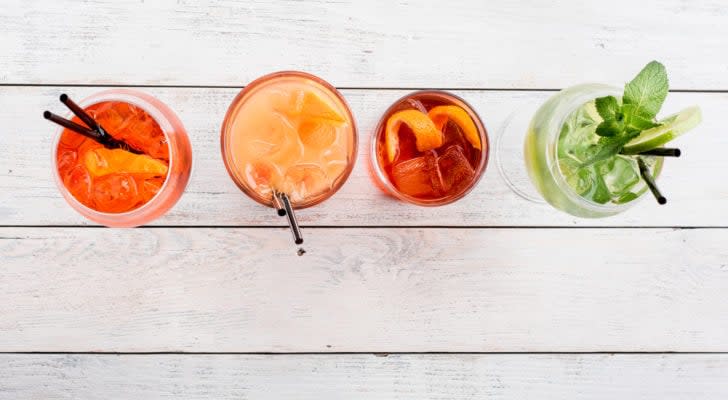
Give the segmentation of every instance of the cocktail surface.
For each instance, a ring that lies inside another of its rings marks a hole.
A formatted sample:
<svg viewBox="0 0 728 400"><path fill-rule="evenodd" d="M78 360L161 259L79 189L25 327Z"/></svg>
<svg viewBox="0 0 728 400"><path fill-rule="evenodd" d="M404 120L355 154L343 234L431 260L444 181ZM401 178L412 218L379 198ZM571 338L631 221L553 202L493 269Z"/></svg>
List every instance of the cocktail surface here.
<svg viewBox="0 0 728 400"><path fill-rule="evenodd" d="M353 163L355 142L353 121L345 105L332 91L315 81L296 76L277 78L261 83L244 96L233 115L225 148L231 154L230 172L264 202L272 201L273 191L287 194L294 205L309 203L336 189L341 180L345 178L348 166Z"/></svg>
<svg viewBox="0 0 728 400"><path fill-rule="evenodd" d="M445 200L459 196L471 186L477 177L477 171L487 145L483 140L471 116L461 107L451 103L440 97L415 95L398 102L387 114L377 133L377 162L395 188L402 194L418 199L429 200Z"/></svg>
<svg viewBox="0 0 728 400"><path fill-rule="evenodd" d="M169 164L169 148L166 137L159 125L146 111L130 103L118 101L104 101L90 106L84 110L116 139L123 141L136 149L141 150L145 154L135 154L122 149L109 149L94 140L67 129L62 132L56 152L57 165L59 176L64 185L77 201L88 207L101 212L120 213L136 209L147 203L159 192L167 177ZM84 124L77 118L73 118L74 123Z"/></svg>

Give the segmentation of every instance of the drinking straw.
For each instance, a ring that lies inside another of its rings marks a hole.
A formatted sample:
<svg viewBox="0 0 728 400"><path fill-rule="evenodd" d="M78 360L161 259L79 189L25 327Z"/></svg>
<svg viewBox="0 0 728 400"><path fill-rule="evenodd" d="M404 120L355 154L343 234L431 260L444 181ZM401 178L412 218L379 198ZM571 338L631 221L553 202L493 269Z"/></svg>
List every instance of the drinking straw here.
<svg viewBox="0 0 728 400"><path fill-rule="evenodd" d="M663 156L672 157L680 157L681 153L680 149L676 148L657 148L650 150L639 153L639 155Z"/></svg>
<svg viewBox="0 0 728 400"><path fill-rule="evenodd" d="M88 128L47 111L43 113L44 118L75 132L90 138L110 149L119 148L137 154L144 154L144 152L133 147L127 143L116 139L111 135L79 106L69 98L65 93L60 96L60 101L66 105L72 112L88 126Z"/></svg>
<svg viewBox="0 0 728 400"><path fill-rule="evenodd" d="M280 194L275 190L273 190L273 204L276 209L279 216L285 216L286 214L286 210L284 206L279 197Z"/></svg>
<svg viewBox="0 0 728 400"><path fill-rule="evenodd" d="M290 201L288 197L285 193L279 193L280 199L284 206L288 220L294 239L295 244L299 245L303 243L303 239L292 207Z"/></svg>
<svg viewBox="0 0 728 400"><path fill-rule="evenodd" d="M61 117L48 111L44 111L43 115L45 119L47 119L57 124L75 132L95 140L99 141L99 134L95 131L86 127L80 125L74 122Z"/></svg>
<svg viewBox="0 0 728 400"><path fill-rule="evenodd" d="M79 106L68 97L66 93L60 95L60 101L64 104L82 121L90 128L98 132L103 136L108 135L104 129L89 115Z"/></svg>
<svg viewBox="0 0 728 400"><path fill-rule="evenodd" d="M660 205L666 204L667 200L660 192L655 183L653 176L650 174L649 169L641 157L637 157L637 160L641 176L645 181L648 187L657 201Z"/></svg>

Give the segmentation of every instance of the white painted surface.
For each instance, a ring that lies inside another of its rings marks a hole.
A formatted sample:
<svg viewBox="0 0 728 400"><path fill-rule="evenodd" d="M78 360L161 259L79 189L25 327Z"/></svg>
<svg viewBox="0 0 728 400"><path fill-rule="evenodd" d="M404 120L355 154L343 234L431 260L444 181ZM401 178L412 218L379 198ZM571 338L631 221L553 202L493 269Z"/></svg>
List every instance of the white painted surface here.
<svg viewBox="0 0 728 400"><path fill-rule="evenodd" d="M728 231L721 229L403 229L321 228L304 230L308 254L298 258L286 229L168 228L121 230L78 228L4 228L0 230L0 250L8 262L0 271L0 351L103 351L268 352L593 351L726 351L728 312L725 290L728 285Z"/></svg>
<svg viewBox="0 0 728 400"><path fill-rule="evenodd" d="M724 118L728 105L728 7L723 0L609 1L422 1L332 2L34 1L8 0L0 4L0 224L0 352L262 352L573 352L728 352L728 252L728 220ZM462 202L433 210L399 204L376 191L368 175L366 143L382 111L410 88L452 88L477 108L493 138L502 121L523 102L546 98L551 92L489 89L557 89L588 80L620 85L652 58L667 64L672 88L689 92L671 94L664 112L699 103L706 119L700 128L678 142L685 156L669 162L659 184L671 201L663 208L646 201L620 216L602 220L576 220L547 207L523 201L508 190L492 164L477 189ZM158 354L154 355L0 354L0 398L364 398L381 399L557 398L724 399L728 393L726 354L668 354L612 355L566 354L406 354L383 358L353 354L263 355ZM63 202L50 179L49 158L52 127L39 117L43 109L62 110L56 98L63 90L79 98L102 89L99 85L141 85L174 108L189 129L195 152L195 171L188 191L171 213L154 223L180 228L92 229ZM341 191L327 203L299 214L305 226L331 226L305 229L309 254L296 258L286 229L257 227L282 224L265 209L244 198L227 178L219 157L218 132L223 113L240 86L265 73L288 68L310 71L341 87L358 120L363 144L354 174ZM566 229L579 226L605 226L597 229ZM674 229L670 227L715 227L711 229Z"/></svg>
<svg viewBox="0 0 728 400"><path fill-rule="evenodd" d="M651 59L660 59L668 66L673 89L728 89L728 55L726 51L728 8L723 0L582 1L578 0L481 1L465 0L444 3L440 0L321 1L201 2L128 0L91 2L3 0L0 10L0 24L4 31L0 45L0 83L216 85L239 86L263 74L280 69L300 69L319 74L339 87L560 88L586 80L621 84Z"/></svg>
<svg viewBox="0 0 728 400"><path fill-rule="evenodd" d="M0 377L11 378L0 384L0 399L14 400L19 398L58 399L156 399L163 398L186 399L316 399L416 400L431 399L450 400L493 399L574 399L595 400L634 399L649 400L682 399L689 400L720 399L728 397L728 356L698 354L650 355L467 355L450 355L306 355L275 356L263 355L79 355L0 355Z"/></svg>

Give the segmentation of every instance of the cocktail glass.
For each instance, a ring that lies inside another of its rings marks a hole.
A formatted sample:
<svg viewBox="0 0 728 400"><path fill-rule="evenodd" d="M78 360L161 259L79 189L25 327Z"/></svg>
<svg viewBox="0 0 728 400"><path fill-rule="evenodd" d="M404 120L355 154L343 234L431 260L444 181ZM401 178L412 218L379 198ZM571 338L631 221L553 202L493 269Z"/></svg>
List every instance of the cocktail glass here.
<svg viewBox="0 0 728 400"><path fill-rule="evenodd" d="M189 179L192 165L192 152L190 142L182 123L172 110L159 100L147 94L136 90L113 89L97 93L79 102L79 106L108 132L113 138L129 144L138 150L139 155L122 149L110 149L98 142L66 128L60 128L53 141L52 166L54 179L62 195L71 207L90 220L111 227L132 227L146 224L167 212L180 198ZM68 118L79 124L83 124L78 118L69 113Z"/></svg>
<svg viewBox="0 0 728 400"><path fill-rule="evenodd" d="M384 114L375 130L371 144L371 166L380 188L397 199L420 206L439 206L454 202L468 194L475 186L484 172L488 161L489 145L487 132L481 120L472 107L459 97L443 91L428 90L411 93L396 101Z"/></svg>
<svg viewBox="0 0 728 400"><path fill-rule="evenodd" d="M589 156L590 147L600 139L595 130L602 119L597 112L594 103L595 98L606 96L622 97L622 89L600 84L581 84L559 91L540 105L536 103L527 104L510 116L499 132L496 147L496 161L502 176L510 187L523 198L536 202L546 201L557 209L579 217L592 218L605 217L621 213L635 204L649 188L640 177L639 165L633 157L618 155L608 160L597 162L587 167L581 167ZM662 157L643 156L651 175L656 178L660 173L663 163Z"/></svg>
<svg viewBox="0 0 728 400"><path fill-rule="evenodd" d="M302 242L292 211L316 205L326 200L339 190L347 179L354 165L357 149L357 133L354 118L343 96L332 86L320 78L304 72L286 71L269 74L257 79L244 88L233 101L229 107L222 126L221 139L222 156L227 170L234 183L249 197L262 205L279 209L279 215L289 215L297 245ZM290 206L290 211L284 206L287 201Z"/></svg>

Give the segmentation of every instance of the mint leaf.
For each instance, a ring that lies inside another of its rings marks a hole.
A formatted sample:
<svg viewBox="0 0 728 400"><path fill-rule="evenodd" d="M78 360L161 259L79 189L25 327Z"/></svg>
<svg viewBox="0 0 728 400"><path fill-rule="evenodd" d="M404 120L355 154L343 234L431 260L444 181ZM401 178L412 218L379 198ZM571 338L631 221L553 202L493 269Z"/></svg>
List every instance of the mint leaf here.
<svg viewBox="0 0 728 400"><path fill-rule="evenodd" d="M628 131L640 131L652 128L659 125L659 124L655 122L653 116L644 110L638 109L634 104L625 104L622 109L624 114L624 123Z"/></svg>
<svg viewBox="0 0 728 400"><path fill-rule="evenodd" d="M610 137L620 135L624 129L624 124L616 117L621 116L621 112L619 102L616 97L611 96L597 98L595 101L595 106L598 113L602 118L603 120L598 126L596 130L597 135L605 137Z"/></svg>
<svg viewBox="0 0 728 400"><path fill-rule="evenodd" d="M626 133L620 136L608 137L602 137L597 144L598 148L597 152L581 164L582 167L588 166L597 162L608 159L618 154L626 144L634 138L639 135L639 132L635 133Z"/></svg>
<svg viewBox="0 0 728 400"><path fill-rule="evenodd" d="M598 135L604 137L609 137L616 136L623 132L624 128L624 124L614 119L606 119L598 125L595 132Z"/></svg>
<svg viewBox="0 0 728 400"><path fill-rule="evenodd" d="M668 80L665 68L662 64L656 61L652 61L646 65L632 81L626 84L623 97L623 102L624 106L631 105L633 113L640 116L640 119L654 119L659 111L668 93Z"/></svg>
<svg viewBox="0 0 728 400"><path fill-rule="evenodd" d="M595 99L595 107L602 120L594 132L601 137L598 142L589 148L590 155L580 166L586 167L598 162L612 158L621 152L625 145L638 136L643 131L660 125L655 118L661 107L668 93L668 81L665 67L658 62L652 61L644 67L634 79L625 85L625 89L621 101L612 95Z"/></svg>
<svg viewBox="0 0 728 400"><path fill-rule="evenodd" d="M620 110L620 106L618 100L613 96L607 96L595 99L595 104L597 111L602 118L606 121L607 120L616 119L616 115Z"/></svg>

